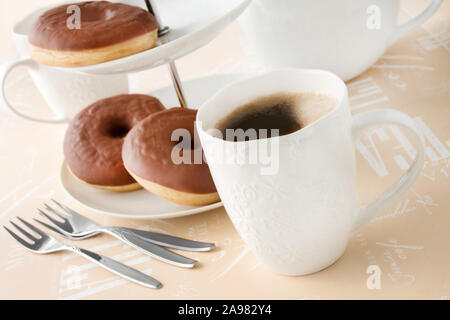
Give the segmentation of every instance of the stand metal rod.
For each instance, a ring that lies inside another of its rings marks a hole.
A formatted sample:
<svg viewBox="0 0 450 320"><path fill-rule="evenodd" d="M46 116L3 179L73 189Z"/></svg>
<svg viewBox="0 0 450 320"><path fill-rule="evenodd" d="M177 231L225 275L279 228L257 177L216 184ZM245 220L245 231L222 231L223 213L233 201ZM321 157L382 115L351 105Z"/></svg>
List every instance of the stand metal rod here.
<svg viewBox="0 0 450 320"><path fill-rule="evenodd" d="M187 108L186 100L185 97L182 85L177 68L175 63L172 59L168 64L172 82L174 87L181 107L183 108ZM154 15L157 21L159 26L158 34L159 38L165 35L171 30L168 26L164 26L156 6L154 4L154 0L145 0L146 5L149 12ZM164 44L168 39L161 38L160 41Z"/></svg>
<svg viewBox="0 0 450 320"><path fill-rule="evenodd" d="M154 16L157 21L159 26L158 35L158 36L162 36L166 34L170 31L170 28L168 26L164 26L162 23L162 20L160 16L156 6L152 3L154 3L154 0L145 0L146 5L149 12Z"/></svg>
<svg viewBox="0 0 450 320"><path fill-rule="evenodd" d="M174 61L170 61L169 66L171 78L179 101L182 108L187 108L187 106L183 89L181 82L176 65Z"/></svg>

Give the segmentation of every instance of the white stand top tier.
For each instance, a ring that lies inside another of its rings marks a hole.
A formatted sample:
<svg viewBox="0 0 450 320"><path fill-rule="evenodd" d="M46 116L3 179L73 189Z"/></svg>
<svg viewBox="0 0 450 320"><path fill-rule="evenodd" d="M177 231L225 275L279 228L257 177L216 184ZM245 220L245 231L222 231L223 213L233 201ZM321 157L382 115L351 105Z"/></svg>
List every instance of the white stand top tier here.
<svg viewBox="0 0 450 320"><path fill-rule="evenodd" d="M89 66L70 68L71 70L91 74L109 74L141 71L156 67L182 57L210 42L227 26L233 22L248 6L251 0L158 0L157 4L159 13L164 24L170 27L170 32L161 39L157 47L128 57ZM35 11L26 17L18 26L15 31L26 37L29 29L38 16L50 8L46 7ZM123 0L122 3L138 6L146 9L145 0ZM55 7L62 3L51 6Z"/></svg>

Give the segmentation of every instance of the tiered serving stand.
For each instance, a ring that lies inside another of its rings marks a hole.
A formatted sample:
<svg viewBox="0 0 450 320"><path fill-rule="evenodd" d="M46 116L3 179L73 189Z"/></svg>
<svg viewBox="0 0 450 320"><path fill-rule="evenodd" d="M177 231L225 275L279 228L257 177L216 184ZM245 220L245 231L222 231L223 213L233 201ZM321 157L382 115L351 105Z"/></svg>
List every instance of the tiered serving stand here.
<svg viewBox="0 0 450 320"><path fill-rule="evenodd" d="M104 75L135 72L147 70L166 64L171 75L173 86L150 93L157 97L166 105L177 105L177 99L180 106L189 107L188 101L196 108L211 95L222 87L236 79L236 76L221 76L200 79L183 83L180 78L175 64L176 60L205 45L215 38L222 30L236 19L247 7L252 0L156 0L125 0L120 2L141 7L153 12L160 25L158 46L150 50L120 59L90 66L72 68L73 71L89 74ZM61 184L65 191L69 195L82 205L98 213L124 218L141 219L169 218L183 216L202 212L222 206L221 202L201 207L192 207L177 205L154 195L144 190L126 193L115 193L93 189L83 184L74 178L63 164L60 175ZM185 92L189 93L187 101ZM172 95L175 89L176 96Z"/></svg>

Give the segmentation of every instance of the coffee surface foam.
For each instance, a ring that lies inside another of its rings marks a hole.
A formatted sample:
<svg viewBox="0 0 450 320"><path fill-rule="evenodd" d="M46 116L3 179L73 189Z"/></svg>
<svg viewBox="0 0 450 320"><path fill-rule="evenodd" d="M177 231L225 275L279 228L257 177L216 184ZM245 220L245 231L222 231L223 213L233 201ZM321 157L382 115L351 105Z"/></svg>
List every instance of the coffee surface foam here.
<svg viewBox="0 0 450 320"><path fill-rule="evenodd" d="M269 130L268 135L270 138L270 129L278 129L280 136L294 132L301 129L323 117L334 109L338 105L338 100L334 97L327 94L315 92L300 92L296 93L286 92L281 92L256 98L250 102L237 108L218 122L215 128L220 130L225 138L227 129L241 129L245 130L252 129L258 130L263 129Z"/></svg>

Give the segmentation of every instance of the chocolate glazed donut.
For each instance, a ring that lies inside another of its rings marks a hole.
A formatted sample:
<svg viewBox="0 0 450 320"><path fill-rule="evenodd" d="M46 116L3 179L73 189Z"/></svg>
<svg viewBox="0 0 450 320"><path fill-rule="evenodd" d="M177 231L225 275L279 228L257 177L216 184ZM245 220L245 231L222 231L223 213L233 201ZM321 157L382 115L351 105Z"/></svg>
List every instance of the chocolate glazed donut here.
<svg viewBox="0 0 450 320"><path fill-rule="evenodd" d="M125 139L122 151L122 157L126 168L133 177L147 190L172 202L185 205L199 206L213 203L220 200L210 173L208 165L203 159L203 154L199 141L194 143L194 124L197 111L183 108L172 108L152 115L142 121L131 130ZM172 141L172 135L176 129L182 129L184 133L189 133L186 137L182 137L181 141ZM200 157L200 163L196 163L194 155L197 151L197 161ZM180 156L175 162L174 156ZM188 161L178 161L182 158Z"/></svg>
<svg viewBox="0 0 450 320"><path fill-rule="evenodd" d="M64 141L64 152L66 163L72 174L80 180L96 188L114 191L128 191L141 188L125 168L122 159L122 147L125 136L138 123L150 115L165 109L159 100L153 97L145 95L120 95L98 101L81 111L71 122L67 130Z"/></svg>
<svg viewBox="0 0 450 320"><path fill-rule="evenodd" d="M31 54L32 58L42 64L53 66L64 66L69 67L90 65L121 58L152 48L156 45L158 25L154 16L145 10L138 7L105 1L93 1L68 4L49 10L39 17L30 30L28 37L31 48ZM68 28L68 20L72 16L66 11L71 5L80 8L80 24L78 28Z"/></svg>

